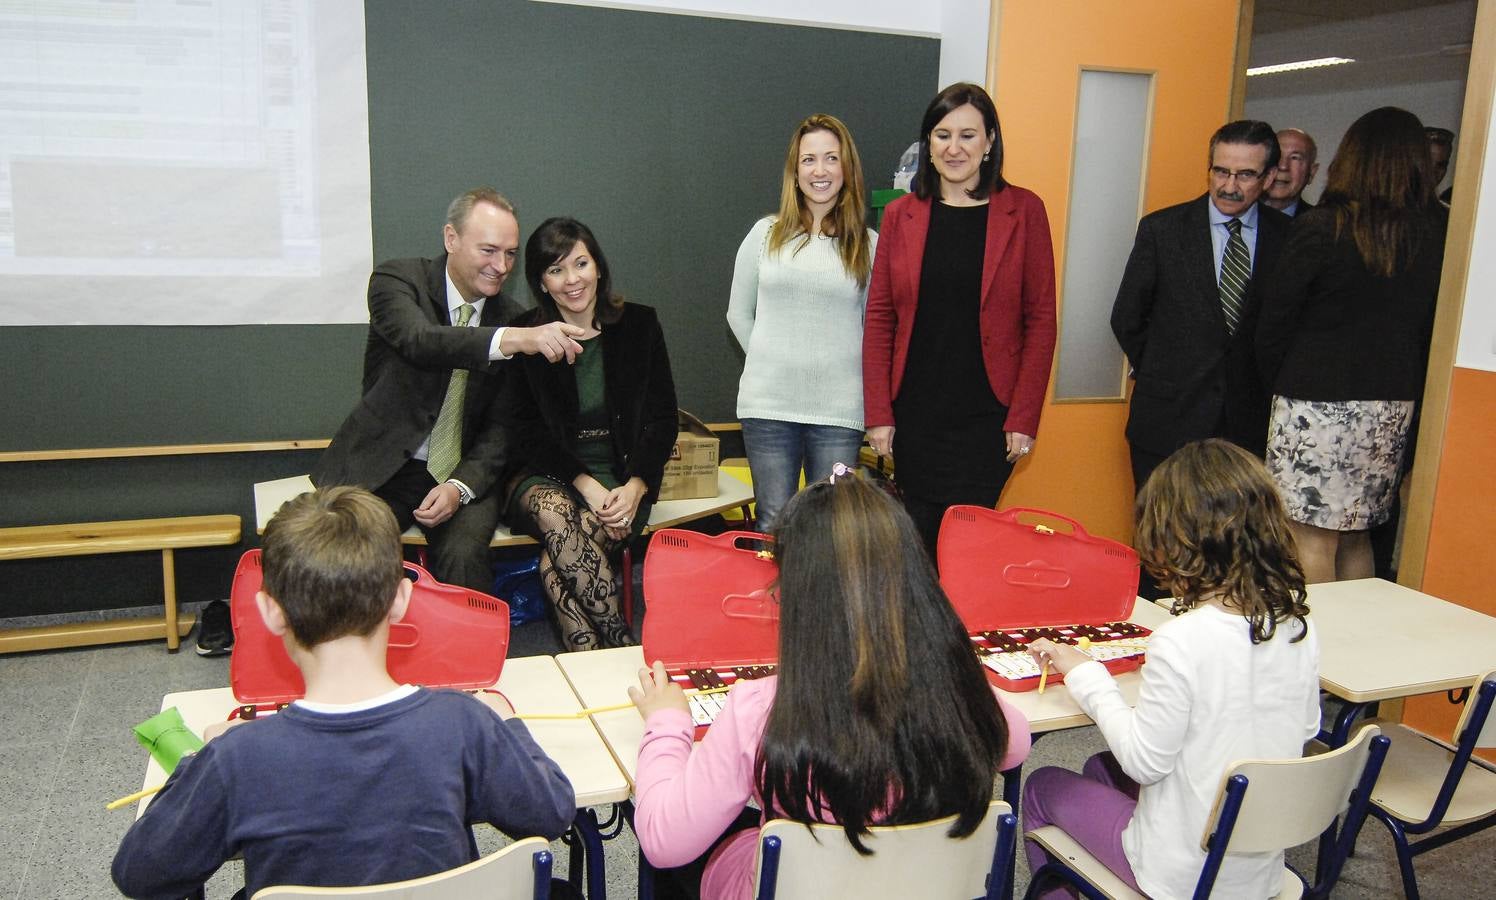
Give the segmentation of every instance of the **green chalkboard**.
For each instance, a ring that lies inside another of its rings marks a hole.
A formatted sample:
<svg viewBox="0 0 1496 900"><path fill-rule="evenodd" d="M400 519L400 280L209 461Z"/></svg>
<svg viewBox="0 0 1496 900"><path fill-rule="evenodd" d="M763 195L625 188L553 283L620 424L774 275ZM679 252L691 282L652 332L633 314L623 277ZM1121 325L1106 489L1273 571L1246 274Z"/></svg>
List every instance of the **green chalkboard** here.
<svg viewBox="0 0 1496 900"><path fill-rule="evenodd" d="M848 123L860 148L871 187L885 186L936 85L939 44L926 38L512 0L431 3L412 0L368 0L366 10L374 259L436 254L444 208L452 196L473 185L492 184L516 201L523 231L551 215L574 215L593 227L610 258L616 286L631 299L660 309L682 404L710 420L732 420L741 358L723 321L734 253L754 219L776 207L783 155L792 126L811 112L830 112ZM0 431L0 451L329 437L356 399L364 326L0 327L8 426ZM509 290L523 297L522 273L515 273Z"/></svg>

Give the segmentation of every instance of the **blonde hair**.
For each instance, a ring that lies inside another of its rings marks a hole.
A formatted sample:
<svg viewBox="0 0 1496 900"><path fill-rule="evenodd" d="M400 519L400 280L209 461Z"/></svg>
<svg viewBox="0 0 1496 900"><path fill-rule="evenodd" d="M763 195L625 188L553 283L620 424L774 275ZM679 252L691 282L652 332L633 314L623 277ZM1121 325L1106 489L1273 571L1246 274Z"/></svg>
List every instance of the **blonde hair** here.
<svg viewBox="0 0 1496 900"><path fill-rule="evenodd" d="M866 286L871 272L871 248L866 226L865 191L860 160L850 132L838 118L826 114L814 114L801 122L790 139L783 171L780 205L769 235L767 249L771 252L779 250L796 237L802 239L792 252L796 252L810 242L813 217L806 205L798 183L798 165L801 141L805 135L818 131L830 132L840 142L843 184L836 203L821 222L821 233L835 238L844 267L860 288Z"/></svg>

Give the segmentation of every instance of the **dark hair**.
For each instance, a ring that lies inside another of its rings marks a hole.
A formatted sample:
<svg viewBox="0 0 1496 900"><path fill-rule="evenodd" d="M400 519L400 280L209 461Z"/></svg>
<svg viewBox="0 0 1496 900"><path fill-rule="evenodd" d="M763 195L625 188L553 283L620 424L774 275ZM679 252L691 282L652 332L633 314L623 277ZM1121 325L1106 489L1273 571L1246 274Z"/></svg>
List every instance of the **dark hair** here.
<svg viewBox="0 0 1496 900"><path fill-rule="evenodd" d="M874 820L903 825L956 814L951 836L970 835L986 814L994 779L1008 742L1006 724L963 627L942 590L913 524L898 501L863 479L851 474L805 488L785 506L775 532L781 606L778 683L756 762L756 785L767 810L804 824L834 818L858 852L870 852L860 840Z"/></svg>
<svg viewBox="0 0 1496 900"><path fill-rule="evenodd" d="M992 138L993 144L988 158L980 162L978 184L967 193L973 198L982 199L1005 188L1007 184L1002 175L1003 143L1000 124L995 106L989 95L981 86L967 82L959 82L949 86L936 95L925 111L920 130L918 167L913 182L913 191L919 199L941 198L941 180L930 159L930 134L939 122L956 109L969 104L981 114L986 131Z"/></svg>
<svg viewBox="0 0 1496 900"><path fill-rule="evenodd" d="M1262 461L1235 445L1217 438L1187 444L1156 468L1136 497L1136 545L1142 563L1175 598L1175 613L1219 597L1250 620L1253 644L1272 638L1278 624L1291 616L1303 623L1308 612L1304 577L1281 497ZM1291 640L1303 639L1305 628Z"/></svg>
<svg viewBox="0 0 1496 900"><path fill-rule="evenodd" d="M1411 264L1433 224L1429 213L1437 202L1428 138L1421 122L1413 113L1394 107L1382 107L1362 115L1347 130L1331 163L1320 205L1334 213L1336 237L1349 230L1364 266L1375 274L1391 278Z"/></svg>
<svg viewBox="0 0 1496 900"><path fill-rule="evenodd" d="M340 486L305 493L285 503L266 526L262 539L263 590L283 608L292 637L306 649L347 635L370 635L388 615L400 580L405 577L398 529L394 515L384 502L360 487Z"/></svg>
<svg viewBox="0 0 1496 900"><path fill-rule="evenodd" d="M1212 135L1209 146L1207 167L1214 166L1214 151L1219 143L1257 145L1263 146L1269 151L1264 166L1264 173L1269 172L1277 167L1281 153L1275 130L1268 123L1258 120L1238 120L1223 125Z"/></svg>
<svg viewBox="0 0 1496 900"><path fill-rule="evenodd" d="M546 269L571 254L579 242L585 246L598 270L597 299L594 315L600 323L609 324L616 322L622 314L624 299L613 292L610 268L598 242L591 230L583 223L569 217L553 217L544 221L528 239L525 252L525 275L533 298L551 320L560 320L560 314L555 300L543 290L541 279Z"/></svg>

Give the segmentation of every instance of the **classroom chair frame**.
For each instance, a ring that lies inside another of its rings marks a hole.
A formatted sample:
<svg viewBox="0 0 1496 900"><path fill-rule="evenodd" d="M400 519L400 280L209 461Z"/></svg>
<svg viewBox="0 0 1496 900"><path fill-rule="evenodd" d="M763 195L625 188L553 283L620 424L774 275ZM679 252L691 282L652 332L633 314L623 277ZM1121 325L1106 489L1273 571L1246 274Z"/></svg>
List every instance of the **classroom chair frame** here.
<svg viewBox="0 0 1496 900"><path fill-rule="evenodd" d="M1414 822L1403 819L1374 800L1369 814L1383 823L1391 833L1398 860L1405 897L1409 900L1416 900L1420 897L1413 865L1414 857L1496 825L1496 809L1437 834L1417 841L1410 840L1409 836L1425 834L1441 826L1468 767L1482 765L1472 754L1481 744L1481 733L1486 730L1493 704L1496 700L1496 671L1481 675L1470 696L1470 706L1462 718L1461 727L1448 770L1441 782L1428 814L1423 820ZM1449 750L1446 745L1413 733L1406 733L1403 740L1425 740Z"/></svg>
<svg viewBox="0 0 1496 900"><path fill-rule="evenodd" d="M1288 894L1279 896L1327 897L1337 881L1345 859L1350 855L1360 828L1371 808L1370 799L1390 744L1389 739L1368 728L1372 734L1368 756L1344 814L1340 817L1340 827L1326 860L1322 846L1315 885L1310 886L1301 873L1284 866L1304 886L1300 895ZM1240 774L1232 774L1227 778L1217 803L1213 829L1204 842L1207 855L1193 895L1194 900L1205 900L1210 896L1226 854L1249 786L1249 778ZM1040 888L1048 882L1061 881L1071 886L1089 900L1114 900L1113 896L1097 888L1077 869L1054 857L1046 848L1050 861L1032 873L1025 900L1038 897ZM1333 822L1326 834L1337 833ZM1351 744L1359 744L1361 737Z"/></svg>

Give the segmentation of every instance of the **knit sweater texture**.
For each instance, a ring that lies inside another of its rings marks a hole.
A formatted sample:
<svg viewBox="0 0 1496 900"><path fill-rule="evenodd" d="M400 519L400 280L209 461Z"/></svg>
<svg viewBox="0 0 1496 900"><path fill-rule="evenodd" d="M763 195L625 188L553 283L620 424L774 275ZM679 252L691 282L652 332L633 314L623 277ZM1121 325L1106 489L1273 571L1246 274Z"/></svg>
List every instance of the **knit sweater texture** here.
<svg viewBox="0 0 1496 900"><path fill-rule="evenodd" d="M863 430L861 346L866 289L847 273L835 239L817 236L806 242L799 236L772 253L768 248L769 229L775 218L767 216L754 224L737 253L727 315L730 328L746 355L737 404L737 416ZM877 236L870 228L871 249L875 251Z"/></svg>

